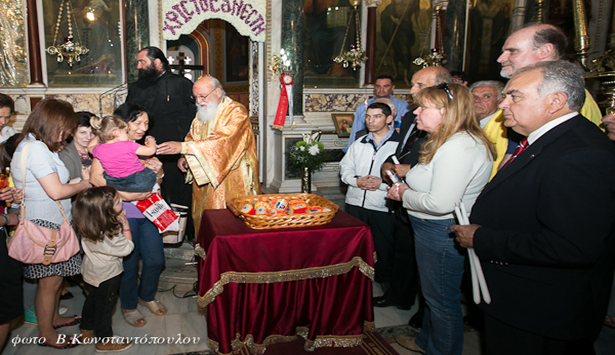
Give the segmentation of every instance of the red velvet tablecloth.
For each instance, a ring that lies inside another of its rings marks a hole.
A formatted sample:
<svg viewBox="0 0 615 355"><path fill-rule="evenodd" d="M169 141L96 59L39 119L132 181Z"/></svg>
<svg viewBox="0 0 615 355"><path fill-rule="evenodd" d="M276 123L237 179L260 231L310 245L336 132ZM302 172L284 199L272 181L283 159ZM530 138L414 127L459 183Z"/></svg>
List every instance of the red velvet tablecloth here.
<svg viewBox="0 0 615 355"><path fill-rule="evenodd" d="M228 354L246 344L255 353L262 353L268 344L294 340L298 334L306 339L306 349L324 346L356 346L361 344L361 335L364 329L373 330L372 288L374 247L369 227L340 210L330 223L322 226L263 230L250 229L228 210L205 210L203 215L197 242L207 251L205 260L199 259L199 309L206 312L209 346L213 350Z"/></svg>

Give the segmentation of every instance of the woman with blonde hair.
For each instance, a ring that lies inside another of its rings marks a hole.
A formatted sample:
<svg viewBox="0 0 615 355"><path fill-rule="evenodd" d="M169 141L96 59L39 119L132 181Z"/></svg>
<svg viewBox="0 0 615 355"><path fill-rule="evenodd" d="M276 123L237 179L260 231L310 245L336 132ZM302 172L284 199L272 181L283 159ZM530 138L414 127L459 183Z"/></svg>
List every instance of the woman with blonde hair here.
<svg viewBox="0 0 615 355"><path fill-rule="evenodd" d="M494 148L477 123L472 94L463 84L445 84L423 89L414 98L419 107L413 112L417 115L417 128L428 132L428 136L420 151L419 164L411 168L406 177L407 184L396 184L388 191L388 197L402 202L408 212L414 232L416 255L422 292L427 302L420 335L415 339L405 336L398 337L398 343L411 350L431 354L461 354L463 345L463 323L460 299L460 289L464 266L465 253L456 245L450 226L455 225L454 210L456 204L461 203L470 211L476 199L488 181L495 153Z"/></svg>

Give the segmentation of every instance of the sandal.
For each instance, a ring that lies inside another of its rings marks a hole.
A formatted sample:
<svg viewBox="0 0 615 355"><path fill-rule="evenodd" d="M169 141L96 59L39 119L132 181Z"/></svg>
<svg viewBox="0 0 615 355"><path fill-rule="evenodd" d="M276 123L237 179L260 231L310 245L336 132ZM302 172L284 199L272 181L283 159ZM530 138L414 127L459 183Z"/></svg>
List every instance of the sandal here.
<svg viewBox="0 0 615 355"><path fill-rule="evenodd" d="M145 325L146 321L142 313L137 309L134 310L129 312L123 309L122 308L122 312L125 319L129 324L135 327L141 327ZM144 320L142 324L140 324L136 323L140 320Z"/></svg>
<svg viewBox="0 0 615 355"><path fill-rule="evenodd" d="M166 307L159 301L154 299L154 300L146 302L139 298L138 300L138 304L146 307L155 315L161 316L166 314L167 312ZM160 314L159 311L163 311Z"/></svg>
<svg viewBox="0 0 615 355"><path fill-rule="evenodd" d="M49 343L46 341L39 342L37 343L39 346L55 348L56 349L68 349L76 347L79 345L79 341L73 336L66 341L61 345L58 344L56 345ZM45 338L41 338L39 339L43 339Z"/></svg>
<svg viewBox="0 0 615 355"><path fill-rule="evenodd" d="M53 325L54 330L55 329L58 329L64 327L80 324L82 317L78 315L74 315L72 321L63 324L57 325Z"/></svg>

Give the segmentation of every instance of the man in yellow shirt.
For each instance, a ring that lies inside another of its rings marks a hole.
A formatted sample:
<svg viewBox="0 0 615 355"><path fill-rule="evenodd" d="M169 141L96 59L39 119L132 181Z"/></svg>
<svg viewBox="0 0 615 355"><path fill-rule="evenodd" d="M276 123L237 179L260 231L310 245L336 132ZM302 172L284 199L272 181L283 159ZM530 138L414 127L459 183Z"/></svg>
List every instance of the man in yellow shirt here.
<svg viewBox="0 0 615 355"><path fill-rule="evenodd" d="M494 145L496 149L497 154L494 160L492 173L489 179L492 179L502 165L506 163L511 156L517 144L510 143L507 129L504 125L504 120L501 109L497 109L502 97L502 91L504 88L504 84L498 81L487 80L473 83L469 88L472 93L474 100L474 104L478 119L481 127Z"/></svg>

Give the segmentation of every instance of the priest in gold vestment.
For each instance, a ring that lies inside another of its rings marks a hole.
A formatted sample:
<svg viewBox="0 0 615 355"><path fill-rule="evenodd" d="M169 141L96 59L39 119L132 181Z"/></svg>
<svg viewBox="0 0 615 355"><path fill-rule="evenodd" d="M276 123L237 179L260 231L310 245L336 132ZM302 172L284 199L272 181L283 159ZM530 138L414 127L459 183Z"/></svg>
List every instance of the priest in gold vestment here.
<svg viewBox="0 0 615 355"><path fill-rule="evenodd" d="M187 181L193 183L192 215L197 235L202 213L206 209L224 209L229 201L237 197L260 193L255 140L246 108L241 104L227 97L219 81L215 77L208 76L197 80L193 87L193 93L196 100L198 111L184 142L165 142L158 146L157 154L176 154L180 153L184 155L178 162L179 169L187 174Z"/></svg>

